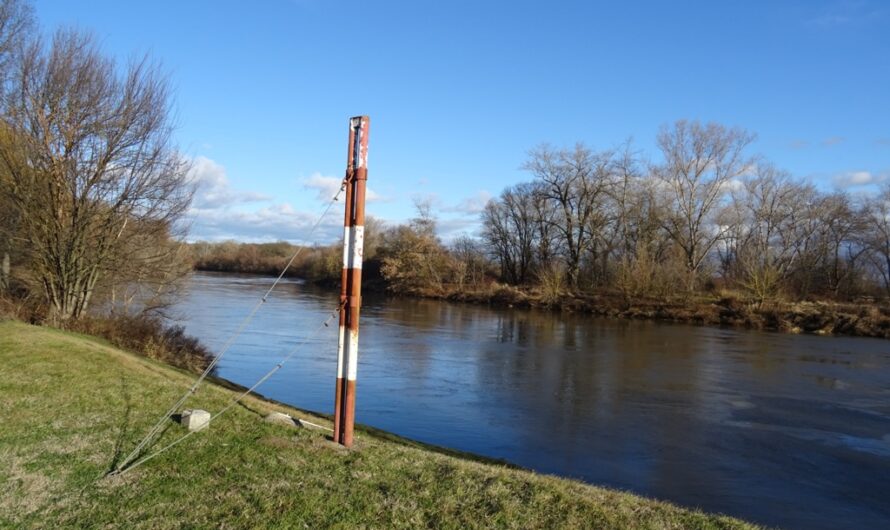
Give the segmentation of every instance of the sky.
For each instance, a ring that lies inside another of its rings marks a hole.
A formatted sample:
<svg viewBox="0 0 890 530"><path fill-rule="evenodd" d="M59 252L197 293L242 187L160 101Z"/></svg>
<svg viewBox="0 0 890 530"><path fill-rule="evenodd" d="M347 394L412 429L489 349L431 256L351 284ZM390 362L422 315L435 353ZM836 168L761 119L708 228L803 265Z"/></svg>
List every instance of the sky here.
<svg viewBox="0 0 890 530"><path fill-rule="evenodd" d="M684 118L745 128L758 136L750 151L823 188L865 193L890 177L890 0L654 1L599 2L537 1L341 1L337 0L179 1L155 0L150 2L33 0L43 33L65 26L93 32L104 51L123 64L146 53L162 64L173 86L177 144L193 164L191 177L200 185L190 214L191 240L288 241L327 244L341 236L342 213L334 207L314 233L310 229L338 187L345 170L348 117L363 114L371 117L367 214L393 224L413 217L417 200L430 201L437 215L442 239L477 233L481 207L506 187L532 178L520 169L530 149L542 143L569 147L580 141L596 149L615 147L629 139L652 163L659 162L654 140L660 126Z"/></svg>

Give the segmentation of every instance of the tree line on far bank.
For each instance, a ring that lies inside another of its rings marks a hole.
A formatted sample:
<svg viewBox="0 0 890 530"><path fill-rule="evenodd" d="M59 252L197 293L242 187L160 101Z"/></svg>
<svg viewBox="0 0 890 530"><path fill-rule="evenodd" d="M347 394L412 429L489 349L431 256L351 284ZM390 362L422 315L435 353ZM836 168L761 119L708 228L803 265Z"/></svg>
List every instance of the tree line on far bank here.
<svg viewBox="0 0 890 530"><path fill-rule="evenodd" d="M366 260L374 264L386 288L398 293L443 294L453 290L488 289L494 284L515 286L553 297L609 292L626 297L683 298L718 291L730 291L752 303L822 299L848 301L865 296L884 299L890 292L890 185L883 185L876 194L855 197L844 191L822 191L806 179L796 178L762 158L747 153L754 136L744 130L711 123L680 121L662 128L657 139L662 162L650 165L629 145L597 152L581 144L568 148L538 147L530 151L524 167L533 178L509 187L485 206L480 218L481 231L474 237L464 235L445 245L436 235L436 217L429 204L418 204L418 217L405 224L390 227L374 219L366 232ZM200 269L277 273L293 249L285 243L247 244L228 242L191 244L192 258ZM341 264L340 244L310 248L292 272L309 279L338 280Z"/></svg>
<svg viewBox="0 0 890 530"><path fill-rule="evenodd" d="M480 232L444 243L436 236L436 217L429 204L419 204L416 219L391 227L369 217L365 241L365 286L381 285L393 292L480 300L497 299L561 306L597 296L613 297L628 307L642 300L671 303L728 296L756 308L804 300L853 301L860 297L885 298L890 292L890 184L871 197L855 197L843 191L823 191L751 154L752 133L718 124L681 121L663 128L657 138L657 162L651 163L629 143L613 149L539 146L530 152L524 166L531 178L506 189L483 208ZM173 142L168 80L157 65L144 57L122 66L105 55L88 33L63 28L47 40L39 37L31 9L25 0L0 0L0 312L67 327L83 326L98 311L156 318L174 298L191 268L240 272L278 273L294 249L290 244L184 243L183 217L193 197L187 162ZM342 253L338 244L307 248L293 267L293 274L326 283L339 280ZM159 335L162 325L145 326L144 338Z"/></svg>
<svg viewBox="0 0 890 530"><path fill-rule="evenodd" d="M890 184L884 184L875 194L855 196L841 190L825 191L749 152L754 134L714 123L682 121L661 128L657 138L660 162L649 163L629 145L598 151L579 144L566 149L542 145L530 151L524 166L532 179L509 187L486 205L480 216L480 232L443 243L436 235L436 217L429 204L418 204L418 216L407 223L389 227L374 219L367 233L365 282L398 293L471 300L572 307L603 313L818 331L831 330L885 337L890 324L882 303L890 293ZM199 269L250 272L277 272L291 253L289 244L241 244L231 242L191 244L192 258ZM340 244L308 249L292 274L329 283L340 280ZM848 303L845 317L826 309L803 315L789 304L817 301ZM718 305L710 314L697 309Z"/></svg>
<svg viewBox="0 0 890 530"><path fill-rule="evenodd" d="M686 296L718 288L729 289L759 304L780 300L826 299L848 301L862 296L885 297L890 293L890 187L885 184L875 194L855 197L842 190L825 191L748 152L754 136L744 130L711 123L680 121L662 128L657 137L660 162L649 164L628 145L598 152L581 145L559 149L543 146L533 150L524 166L534 178L508 188L488 204L483 214L482 244L505 282L525 286L560 285L569 291L612 290L627 296Z"/></svg>

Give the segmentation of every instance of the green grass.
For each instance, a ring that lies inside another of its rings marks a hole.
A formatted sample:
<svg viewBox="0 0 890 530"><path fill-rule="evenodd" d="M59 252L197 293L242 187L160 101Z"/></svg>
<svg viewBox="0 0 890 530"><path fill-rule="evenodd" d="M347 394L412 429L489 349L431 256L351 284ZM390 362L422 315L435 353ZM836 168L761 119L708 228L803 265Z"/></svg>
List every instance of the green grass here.
<svg viewBox="0 0 890 530"><path fill-rule="evenodd" d="M624 493L449 454L368 429L359 430L354 449L345 451L331 442L325 432L264 423L261 416L273 409L329 426L328 420L256 398L249 398L203 431L130 473L96 480L125 453L129 452L151 424L188 387L194 376L119 350L93 338L12 322L0 322L0 526L20 528L77 527L100 528L424 528L750 528L747 524L728 517L709 515ZM233 390L206 383L187 406L216 412L233 398ZM184 431L171 421L161 442L172 440Z"/></svg>

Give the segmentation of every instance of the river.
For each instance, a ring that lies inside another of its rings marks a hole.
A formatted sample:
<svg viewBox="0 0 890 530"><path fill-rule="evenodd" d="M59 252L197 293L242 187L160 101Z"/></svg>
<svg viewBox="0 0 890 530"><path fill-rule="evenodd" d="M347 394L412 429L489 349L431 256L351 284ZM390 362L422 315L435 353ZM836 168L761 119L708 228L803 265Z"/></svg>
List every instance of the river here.
<svg viewBox="0 0 890 530"><path fill-rule="evenodd" d="M890 528L890 340L805 336L635 321L369 295L363 299L357 391L357 421L414 439L504 460L541 472L555 474L765 524L790 528ZM258 390L262 394L307 410L332 413L337 344L336 323L316 330L337 304L338 293L286 279L218 365L219 376L249 387L293 347L310 337L290 362ZM188 331L217 352L273 280L267 277L200 273L194 275L177 309Z"/></svg>

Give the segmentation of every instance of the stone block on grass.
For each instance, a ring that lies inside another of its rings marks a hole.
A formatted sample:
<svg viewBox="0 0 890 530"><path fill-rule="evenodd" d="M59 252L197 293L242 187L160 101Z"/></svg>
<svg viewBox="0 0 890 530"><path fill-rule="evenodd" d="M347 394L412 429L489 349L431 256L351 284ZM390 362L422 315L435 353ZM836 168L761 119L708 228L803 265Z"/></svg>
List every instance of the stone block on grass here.
<svg viewBox="0 0 890 530"><path fill-rule="evenodd" d="M210 413L204 410L196 409L187 409L182 412L180 423L184 426L187 427L189 431L199 431L208 428L211 416Z"/></svg>

